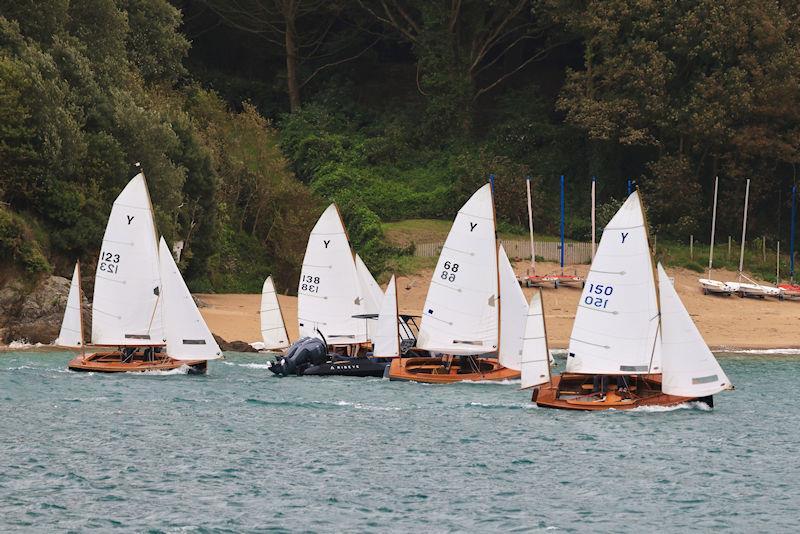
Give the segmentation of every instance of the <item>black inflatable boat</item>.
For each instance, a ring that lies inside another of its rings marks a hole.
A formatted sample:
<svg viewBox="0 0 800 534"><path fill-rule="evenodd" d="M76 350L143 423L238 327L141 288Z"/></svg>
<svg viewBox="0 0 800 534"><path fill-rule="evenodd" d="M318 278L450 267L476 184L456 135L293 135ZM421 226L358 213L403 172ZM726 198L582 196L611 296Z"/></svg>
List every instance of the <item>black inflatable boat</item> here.
<svg viewBox="0 0 800 534"><path fill-rule="evenodd" d="M389 363L389 359L378 358L374 359L364 356L350 357L338 354L328 353L326 343L319 338L305 337L295 342L287 351L285 356L280 357L270 365L270 370L275 374L281 376L342 376L365 377L383 377L385 369Z"/></svg>

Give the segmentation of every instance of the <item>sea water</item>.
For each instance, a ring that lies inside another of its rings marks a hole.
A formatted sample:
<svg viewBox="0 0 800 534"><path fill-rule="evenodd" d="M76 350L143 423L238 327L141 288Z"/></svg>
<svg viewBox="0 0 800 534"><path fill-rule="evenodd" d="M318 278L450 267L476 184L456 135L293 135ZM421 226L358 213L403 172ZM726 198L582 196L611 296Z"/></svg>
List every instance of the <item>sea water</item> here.
<svg viewBox="0 0 800 534"><path fill-rule="evenodd" d="M0 531L237 532L708 532L797 532L800 527L800 416L798 412L800 359L797 355L722 354L719 359L737 390L716 395L713 411L694 405L596 413L536 409L517 382L428 385L353 378L276 378L266 369L266 356L234 354L210 364L207 376L169 373L110 375L67 372L68 353L0 353Z"/></svg>

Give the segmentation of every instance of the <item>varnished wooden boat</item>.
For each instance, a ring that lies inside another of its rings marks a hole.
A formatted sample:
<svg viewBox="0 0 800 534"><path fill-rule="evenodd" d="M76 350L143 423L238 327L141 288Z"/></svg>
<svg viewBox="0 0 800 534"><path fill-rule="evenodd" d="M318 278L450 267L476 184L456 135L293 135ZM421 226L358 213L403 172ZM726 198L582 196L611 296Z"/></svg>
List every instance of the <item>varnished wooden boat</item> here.
<svg viewBox="0 0 800 534"><path fill-rule="evenodd" d="M661 375L626 376L629 386L627 392L618 392L616 385L610 385L604 397L592 392L594 375L566 373L552 377L550 382L534 389L531 400L541 407L589 411L596 411L612 409L619 410L630 409L646 406L673 406L689 402L701 402L713 408L713 396L699 397L684 397L665 394L661 390Z"/></svg>
<svg viewBox="0 0 800 534"><path fill-rule="evenodd" d="M113 351L111 352L101 352L79 355L70 361L67 367L71 370L81 372L115 373L128 372L163 371L169 371L185 366L189 366L189 374L205 374L207 370L207 360L178 360L165 355L156 354L153 358L146 357L143 352L136 352L129 361L123 361L122 353Z"/></svg>
<svg viewBox="0 0 800 534"><path fill-rule="evenodd" d="M390 380L405 381L411 381L440 384L467 381L499 381L520 378L520 372L502 366L498 360L489 358L468 357L463 359L455 357L448 366L446 358L438 357L406 357L393 359L388 370L388 376ZM465 362L465 367L460 366Z"/></svg>

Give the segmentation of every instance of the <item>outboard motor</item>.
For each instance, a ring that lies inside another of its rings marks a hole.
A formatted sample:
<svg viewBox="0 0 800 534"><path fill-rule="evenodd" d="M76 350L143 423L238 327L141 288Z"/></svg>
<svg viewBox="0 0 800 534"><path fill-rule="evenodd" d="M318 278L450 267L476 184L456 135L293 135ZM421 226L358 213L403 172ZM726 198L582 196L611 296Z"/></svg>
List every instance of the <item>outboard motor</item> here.
<svg viewBox="0 0 800 534"><path fill-rule="evenodd" d="M270 370L277 375L286 376L293 374L302 375L304 370L313 365L320 365L328 360L327 347L324 341L318 338L304 337L295 342L288 350L285 356L279 358L270 365Z"/></svg>

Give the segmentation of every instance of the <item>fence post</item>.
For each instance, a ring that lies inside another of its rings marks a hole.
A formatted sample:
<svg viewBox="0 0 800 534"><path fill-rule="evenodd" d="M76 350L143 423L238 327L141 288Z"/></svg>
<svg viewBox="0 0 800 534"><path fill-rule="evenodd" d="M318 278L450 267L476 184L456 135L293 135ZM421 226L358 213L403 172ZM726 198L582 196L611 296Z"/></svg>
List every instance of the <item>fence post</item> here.
<svg viewBox="0 0 800 534"><path fill-rule="evenodd" d="M731 237L729 234L728 239L728 246L727 257L728 261L730 259L731 251Z"/></svg>
<svg viewBox="0 0 800 534"><path fill-rule="evenodd" d="M693 260L693 234L690 234L690 259Z"/></svg>
<svg viewBox="0 0 800 534"><path fill-rule="evenodd" d="M763 236L762 239L762 261L765 262L766 262L766 236Z"/></svg>

